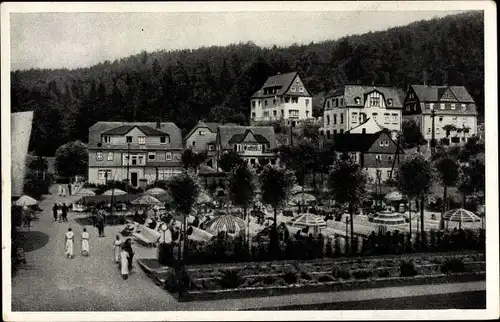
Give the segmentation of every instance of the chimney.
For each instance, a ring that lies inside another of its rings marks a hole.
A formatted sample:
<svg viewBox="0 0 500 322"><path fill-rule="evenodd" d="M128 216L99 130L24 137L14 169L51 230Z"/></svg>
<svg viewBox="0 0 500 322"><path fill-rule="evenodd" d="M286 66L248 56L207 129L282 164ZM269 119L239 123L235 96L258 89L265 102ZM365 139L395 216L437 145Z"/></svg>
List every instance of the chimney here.
<svg viewBox="0 0 500 322"><path fill-rule="evenodd" d="M427 73L424 69L423 74L423 83L425 87L427 84Z"/></svg>
<svg viewBox="0 0 500 322"><path fill-rule="evenodd" d="M159 129L161 128L161 122L160 121L156 121L156 128Z"/></svg>

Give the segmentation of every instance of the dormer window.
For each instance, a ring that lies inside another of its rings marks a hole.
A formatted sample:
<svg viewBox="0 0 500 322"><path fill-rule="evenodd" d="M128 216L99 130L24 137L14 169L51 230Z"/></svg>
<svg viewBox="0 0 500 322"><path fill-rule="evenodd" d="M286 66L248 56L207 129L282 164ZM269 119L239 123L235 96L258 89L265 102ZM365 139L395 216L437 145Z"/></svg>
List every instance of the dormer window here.
<svg viewBox="0 0 500 322"><path fill-rule="evenodd" d="M291 90L291 92L296 92L296 88L294 87L292 87Z"/></svg>
<svg viewBox="0 0 500 322"><path fill-rule="evenodd" d="M102 142L105 143L110 143L110 136L103 136L102 138Z"/></svg>
<svg viewBox="0 0 500 322"><path fill-rule="evenodd" d="M202 136L206 135L206 132L204 130L200 130L199 133L200 136Z"/></svg>
<svg viewBox="0 0 500 322"><path fill-rule="evenodd" d="M304 87L300 87L299 90L299 92L303 93L304 91Z"/></svg>
<svg viewBox="0 0 500 322"><path fill-rule="evenodd" d="M357 97L353 100L355 100L355 104L361 104L361 99L358 97Z"/></svg>
<svg viewBox="0 0 500 322"><path fill-rule="evenodd" d="M387 102L387 106L392 106L393 104L393 100L392 99L388 99Z"/></svg>
<svg viewBox="0 0 500 322"><path fill-rule="evenodd" d="M462 110L465 111L466 109L466 104L461 104Z"/></svg>
<svg viewBox="0 0 500 322"><path fill-rule="evenodd" d="M166 144L167 142L167 137L165 136L161 136L160 139L160 143L162 144Z"/></svg>

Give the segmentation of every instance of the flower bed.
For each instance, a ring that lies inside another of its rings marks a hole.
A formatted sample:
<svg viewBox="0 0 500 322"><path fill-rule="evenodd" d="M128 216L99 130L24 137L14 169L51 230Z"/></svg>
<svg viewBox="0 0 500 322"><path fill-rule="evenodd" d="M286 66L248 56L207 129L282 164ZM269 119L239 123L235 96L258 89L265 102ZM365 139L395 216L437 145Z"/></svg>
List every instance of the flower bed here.
<svg viewBox="0 0 500 322"><path fill-rule="evenodd" d="M169 282L163 284L165 288L176 295L178 299L184 301L236 297L266 296L307 292L325 292L369 288L451 282L458 281L485 280L485 259L484 254L451 255L433 255L418 257L409 257L403 260L399 258L389 259L352 260L338 261L330 260L311 262L246 263L211 266L187 267L183 274L183 289L179 292L178 285L171 276L179 273L164 271L160 273L164 276L161 280Z"/></svg>

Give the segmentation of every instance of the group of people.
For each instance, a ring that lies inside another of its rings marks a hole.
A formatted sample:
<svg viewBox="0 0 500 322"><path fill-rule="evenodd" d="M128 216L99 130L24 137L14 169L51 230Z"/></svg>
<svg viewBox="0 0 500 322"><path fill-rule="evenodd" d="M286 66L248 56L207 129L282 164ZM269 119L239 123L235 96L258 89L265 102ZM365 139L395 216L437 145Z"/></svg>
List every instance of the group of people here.
<svg viewBox="0 0 500 322"><path fill-rule="evenodd" d="M63 222L67 222L68 221L67 217L69 209L69 205L67 205L64 203L61 205L57 203L54 203L54 205L52 208L54 220L55 221Z"/></svg>
<svg viewBox="0 0 500 322"><path fill-rule="evenodd" d="M75 235L71 228L68 228L68 230L65 234L65 254L68 259L72 259L74 256L74 241ZM89 256L89 250L90 252L89 245L89 234L84 227L81 236L81 254L84 256Z"/></svg>
<svg viewBox="0 0 500 322"><path fill-rule="evenodd" d="M113 245L114 247L114 257L115 263L119 264L121 275L124 280L128 279L128 275L132 269L133 258L134 254L131 243L131 239L129 238L126 239L125 242L121 242L120 235L117 235Z"/></svg>

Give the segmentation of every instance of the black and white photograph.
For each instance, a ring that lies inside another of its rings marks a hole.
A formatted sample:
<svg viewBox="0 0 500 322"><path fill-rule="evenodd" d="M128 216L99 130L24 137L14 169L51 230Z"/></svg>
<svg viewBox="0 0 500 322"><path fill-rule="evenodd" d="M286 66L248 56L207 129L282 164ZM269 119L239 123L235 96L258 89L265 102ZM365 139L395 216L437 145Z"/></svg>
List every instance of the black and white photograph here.
<svg viewBox="0 0 500 322"><path fill-rule="evenodd" d="M356 1L270 2L48 3L2 3L2 234L3 318L7 321L269 320L352 319L493 319L499 317L498 113L497 90L496 3L491 1Z"/></svg>

